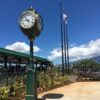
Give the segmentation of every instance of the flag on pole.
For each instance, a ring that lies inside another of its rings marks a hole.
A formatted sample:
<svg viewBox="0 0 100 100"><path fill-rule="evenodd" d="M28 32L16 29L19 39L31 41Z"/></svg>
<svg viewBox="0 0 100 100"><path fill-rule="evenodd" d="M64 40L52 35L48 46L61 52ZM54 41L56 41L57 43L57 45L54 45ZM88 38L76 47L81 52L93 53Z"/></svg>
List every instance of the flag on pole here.
<svg viewBox="0 0 100 100"><path fill-rule="evenodd" d="M63 20L67 25L67 16L64 12L63 15Z"/></svg>

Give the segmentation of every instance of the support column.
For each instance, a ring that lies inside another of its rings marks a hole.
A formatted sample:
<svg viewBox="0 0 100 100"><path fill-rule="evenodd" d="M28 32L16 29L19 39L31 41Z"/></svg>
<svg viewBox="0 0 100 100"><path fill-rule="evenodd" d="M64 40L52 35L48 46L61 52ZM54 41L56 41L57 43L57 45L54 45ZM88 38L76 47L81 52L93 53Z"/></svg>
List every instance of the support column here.
<svg viewBox="0 0 100 100"><path fill-rule="evenodd" d="M34 66L34 62L33 58L34 60L33 53L33 40L31 37L30 42L30 64L28 68L27 74L27 78L26 81L27 79L26 84L26 100L37 100L37 84L36 75L37 77L36 72L36 68Z"/></svg>

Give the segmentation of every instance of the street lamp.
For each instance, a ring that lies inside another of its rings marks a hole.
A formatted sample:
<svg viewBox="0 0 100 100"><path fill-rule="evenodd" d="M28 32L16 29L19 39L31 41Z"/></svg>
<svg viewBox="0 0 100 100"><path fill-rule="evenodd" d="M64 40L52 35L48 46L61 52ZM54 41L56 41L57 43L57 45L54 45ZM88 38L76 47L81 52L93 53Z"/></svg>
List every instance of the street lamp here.
<svg viewBox="0 0 100 100"><path fill-rule="evenodd" d="M42 31L43 27L43 22L41 16L32 8L25 10L21 15L19 19L19 26L22 32L27 36L28 36L28 38L30 42L30 65L29 63L26 79L26 100L37 100L37 81L36 68L34 66L34 59L33 61L34 57L33 42L36 37L39 36L41 31Z"/></svg>

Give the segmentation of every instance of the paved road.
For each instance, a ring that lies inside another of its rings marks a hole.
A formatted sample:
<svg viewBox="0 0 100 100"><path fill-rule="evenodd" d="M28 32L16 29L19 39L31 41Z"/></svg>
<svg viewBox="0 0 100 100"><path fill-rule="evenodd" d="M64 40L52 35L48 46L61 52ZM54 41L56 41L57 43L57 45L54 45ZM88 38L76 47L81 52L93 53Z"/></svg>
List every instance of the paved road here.
<svg viewBox="0 0 100 100"><path fill-rule="evenodd" d="M59 88L46 92L42 93L38 95L39 99L40 100L100 100L100 82L78 82L76 83L75 83L65 86Z"/></svg>

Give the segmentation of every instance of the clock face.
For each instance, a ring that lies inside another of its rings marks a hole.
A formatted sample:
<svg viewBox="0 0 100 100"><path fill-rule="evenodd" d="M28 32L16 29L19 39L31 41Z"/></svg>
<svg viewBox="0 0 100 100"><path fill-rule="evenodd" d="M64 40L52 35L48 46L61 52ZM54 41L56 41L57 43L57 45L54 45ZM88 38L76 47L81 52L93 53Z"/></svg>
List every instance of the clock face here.
<svg viewBox="0 0 100 100"><path fill-rule="evenodd" d="M35 23L36 18L34 13L30 12L31 11L27 11L25 12L24 12L20 18L19 23L21 27L25 29L29 29L33 27Z"/></svg>
<svg viewBox="0 0 100 100"><path fill-rule="evenodd" d="M42 31L43 24L42 19L40 16L41 15L38 15L37 20L37 26L40 32L41 31Z"/></svg>

